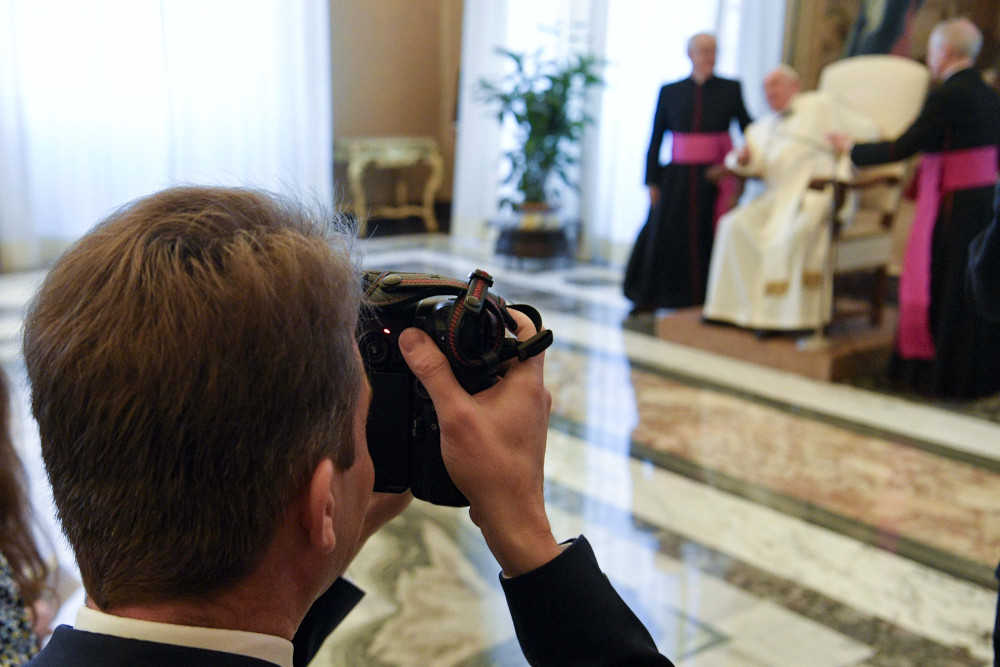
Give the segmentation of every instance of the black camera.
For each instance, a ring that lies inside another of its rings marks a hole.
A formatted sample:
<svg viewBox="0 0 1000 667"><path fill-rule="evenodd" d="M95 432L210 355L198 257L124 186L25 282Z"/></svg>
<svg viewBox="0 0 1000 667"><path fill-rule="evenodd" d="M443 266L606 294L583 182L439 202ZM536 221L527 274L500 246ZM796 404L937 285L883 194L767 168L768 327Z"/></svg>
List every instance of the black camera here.
<svg viewBox="0 0 1000 667"><path fill-rule="evenodd" d="M510 359L524 360L540 353L552 343L552 332L542 329L538 311L527 305L508 305L503 299L488 292L493 283L492 276L478 269L465 281L432 274L382 271L366 271L363 276L365 302L359 324L358 343L373 392L367 423L367 441L375 472L375 491L401 493L411 489L415 497L438 505L467 506L468 501L451 480L442 460L437 417L431 399L404 361L398 347L399 332L408 327L418 327L430 335L448 359L458 381L471 394L491 387L498 379L501 364ZM507 309L512 308L527 314L539 333L524 342L506 334L517 330L517 324Z"/></svg>

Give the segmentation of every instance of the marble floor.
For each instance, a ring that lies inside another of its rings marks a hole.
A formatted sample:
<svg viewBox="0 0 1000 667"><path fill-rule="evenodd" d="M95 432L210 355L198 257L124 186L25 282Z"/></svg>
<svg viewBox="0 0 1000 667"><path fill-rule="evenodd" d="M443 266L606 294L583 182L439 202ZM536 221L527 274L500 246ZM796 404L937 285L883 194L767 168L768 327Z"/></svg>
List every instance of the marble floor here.
<svg viewBox="0 0 1000 667"><path fill-rule="evenodd" d="M612 269L583 266L527 272L505 265L480 246L459 244L447 237L420 235L373 239L364 243L365 267L432 272L461 277L480 267L496 276L495 291L512 301L536 305L556 339L546 358L546 381L554 397L546 469L549 514L558 538L586 534L613 583L649 628L662 650L679 665L696 666L986 665L992 661L991 637L997 593L993 570L1000 555L1000 425L955 411L838 384L827 384L675 345L623 326L630 305L620 296L620 275ZM497 579L498 568L465 511L416 503L369 541L349 573L369 594L318 654L315 665L523 665ZM0 361L19 387L24 376L16 345L21 311L39 275L0 276ZM37 438L20 395L19 443L34 480L33 497L53 536L50 505L37 458ZM71 572L72 560L55 535L53 546Z"/></svg>

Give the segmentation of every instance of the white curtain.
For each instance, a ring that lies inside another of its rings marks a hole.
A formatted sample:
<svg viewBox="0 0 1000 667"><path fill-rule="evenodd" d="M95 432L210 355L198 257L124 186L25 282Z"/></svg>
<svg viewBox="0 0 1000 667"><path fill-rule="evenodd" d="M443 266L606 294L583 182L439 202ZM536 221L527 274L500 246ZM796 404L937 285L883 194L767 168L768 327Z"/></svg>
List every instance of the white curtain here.
<svg viewBox="0 0 1000 667"><path fill-rule="evenodd" d="M697 32L715 30L718 13L718 0L707 0L695 3L678 0L635 0L626 3L633 11L626 11L621 3L610 2L606 28L607 39L605 57L609 63L606 72L607 85L599 109L600 125L592 135L586 156L588 163L586 190L591 193L591 208L586 217L584 255L617 263L623 261L624 248L629 247L648 212L648 194L644 185L645 159L659 89L664 83L686 77L692 69L687 54L687 40Z"/></svg>
<svg viewBox="0 0 1000 667"><path fill-rule="evenodd" d="M467 0L464 4L458 110L456 128L455 171L454 178L451 229L452 236L477 239L486 238L488 231L486 222L497 213L497 184L500 178L500 127L494 115L482 104L477 93L478 81L483 78L495 80L503 73L501 58L494 53L496 47L507 43L507 1L479 2Z"/></svg>
<svg viewBox="0 0 1000 667"><path fill-rule="evenodd" d="M330 204L332 196L332 133L328 2L305 0L0 0L0 269L11 270L44 265L107 213L127 201L175 183L205 183L262 187Z"/></svg>
<svg viewBox="0 0 1000 667"><path fill-rule="evenodd" d="M585 138L581 175L580 217L583 225L583 257L622 264L648 211L648 195L643 184L645 157L659 86L690 74L686 48L687 38L698 31L714 31L719 37L718 74L742 79L750 114L763 113L760 88L764 73L780 62L786 0L614 0L499 0L488 3L466 3L463 39L461 97L453 206L453 234L486 239L489 234L484 221L495 215L501 135L495 119L472 94L474 82L502 71L502 59L491 55L496 46L531 50L549 42L538 28L560 20L586 25L590 50L608 61L605 73L607 85L594 97L593 114L598 121Z"/></svg>
<svg viewBox="0 0 1000 667"><path fill-rule="evenodd" d="M781 63L783 48L786 6L786 0L720 0L719 19L717 33L720 45L717 68L722 74L738 77L742 81L745 102L752 117L756 118L769 112L763 92L762 82L767 73Z"/></svg>
<svg viewBox="0 0 1000 667"><path fill-rule="evenodd" d="M480 80L498 80L507 70L510 61L496 53L496 49L501 46L516 52L529 53L540 51L547 57L557 57L580 47L579 41L590 37L589 4L578 0L507 0L494 2L465 2L463 26L462 73L457 131L455 184L453 196L452 229L454 235L483 238L489 235L488 221L497 216L500 193L499 184L505 174L500 155L512 146L513 127L500 128L494 111L481 101L478 89ZM575 201L563 201L563 209L573 209Z"/></svg>

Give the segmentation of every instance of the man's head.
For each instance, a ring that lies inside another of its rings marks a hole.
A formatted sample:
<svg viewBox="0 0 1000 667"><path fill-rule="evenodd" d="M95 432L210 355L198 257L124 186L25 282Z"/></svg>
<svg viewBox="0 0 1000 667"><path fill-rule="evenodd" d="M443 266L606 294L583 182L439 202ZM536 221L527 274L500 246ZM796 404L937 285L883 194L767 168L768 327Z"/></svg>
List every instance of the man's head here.
<svg viewBox="0 0 1000 667"><path fill-rule="evenodd" d="M111 215L66 252L50 271L31 306L25 322L24 347L33 411L39 425L43 455L63 528L75 551L88 595L101 609L166 600L208 598L246 576L260 563L293 498L307 485L315 467L329 457L341 471L351 467L356 454L357 408L364 378L354 339L361 286L349 248L351 239L289 201L251 190L187 187L167 190L132 203Z"/></svg>
<svg viewBox="0 0 1000 667"><path fill-rule="evenodd" d="M801 84L799 76L794 69L786 65L781 65L769 73L764 80L764 90L767 103L772 110L778 113L786 111L794 98L800 92Z"/></svg>
<svg viewBox="0 0 1000 667"><path fill-rule="evenodd" d="M688 41L687 52L692 64L692 76L701 83L713 75L716 58L717 48L715 37L709 33L699 33L692 36Z"/></svg>
<svg viewBox="0 0 1000 667"><path fill-rule="evenodd" d="M946 71L954 67L972 66L979 54L983 41L982 34L975 24L965 18L957 18L938 23L930 35L928 46L927 63L933 76L939 79L945 76Z"/></svg>

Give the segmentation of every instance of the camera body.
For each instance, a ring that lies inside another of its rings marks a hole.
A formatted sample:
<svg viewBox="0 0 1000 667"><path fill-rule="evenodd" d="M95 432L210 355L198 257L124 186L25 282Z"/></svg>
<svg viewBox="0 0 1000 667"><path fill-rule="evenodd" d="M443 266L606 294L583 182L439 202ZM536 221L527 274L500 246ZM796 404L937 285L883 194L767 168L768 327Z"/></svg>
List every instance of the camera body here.
<svg viewBox="0 0 1000 667"><path fill-rule="evenodd" d="M443 463L436 412L430 397L406 364L398 347L398 335L407 327L417 327L428 333L447 357L459 383L471 394L491 387L499 379L501 363L512 358L526 359L544 350L552 341L551 332L541 330L541 319L531 306L512 306L530 316L540 332L527 341L519 341L505 334L518 328L503 299L487 293L493 278L477 269L467 282L432 274L374 271L364 273L365 311L359 321L358 344L372 390L372 398L367 421L367 441L375 472L375 491L397 493L411 489L415 497L440 505L465 506L469 503L450 478Z"/></svg>

